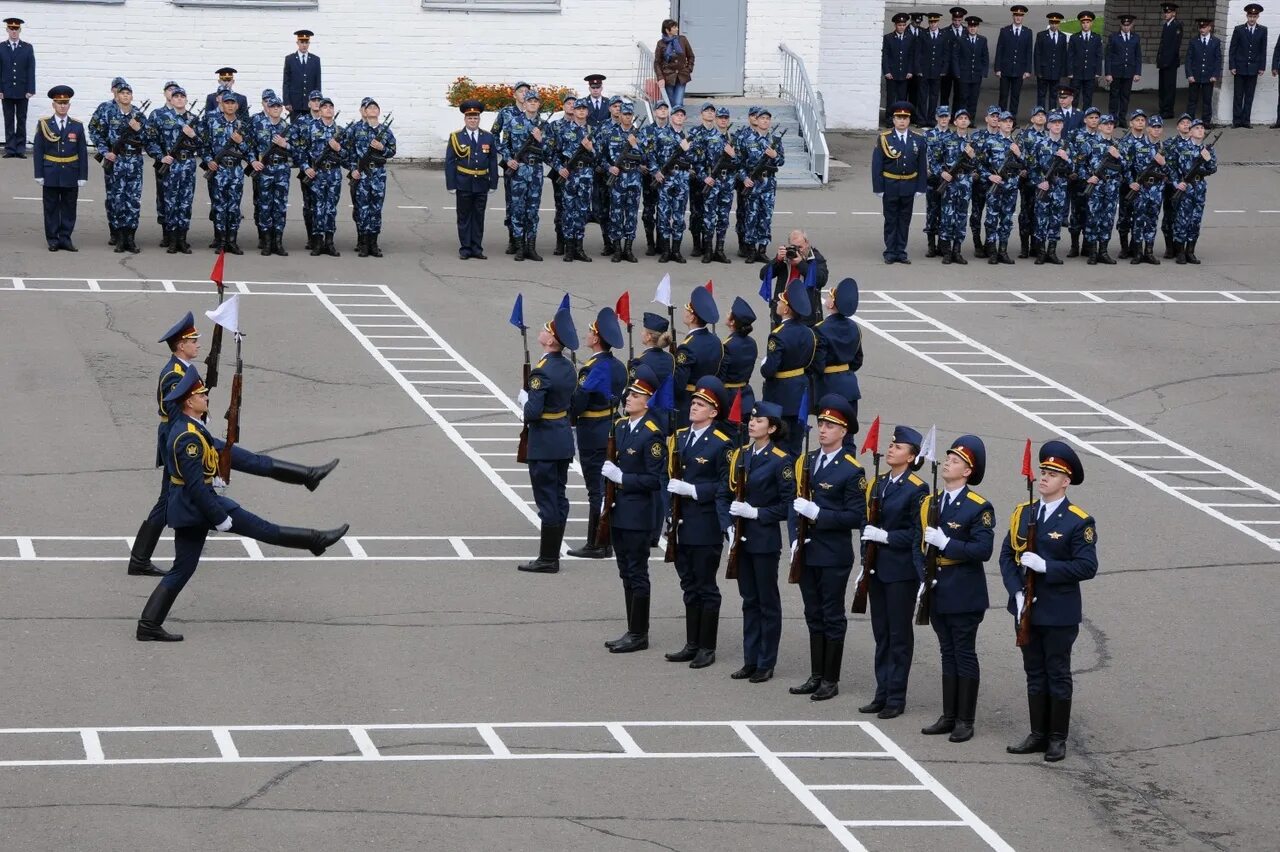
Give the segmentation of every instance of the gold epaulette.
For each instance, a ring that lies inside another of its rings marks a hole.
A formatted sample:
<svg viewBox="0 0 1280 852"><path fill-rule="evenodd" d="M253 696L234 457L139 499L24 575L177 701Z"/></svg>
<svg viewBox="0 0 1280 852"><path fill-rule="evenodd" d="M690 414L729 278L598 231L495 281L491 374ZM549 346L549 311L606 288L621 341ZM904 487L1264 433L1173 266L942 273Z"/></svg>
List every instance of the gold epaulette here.
<svg viewBox="0 0 1280 852"><path fill-rule="evenodd" d="M653 432L660 432L659 428L654 422L650 420L646 420L645 424L648 429Z"/></svg>
<svg viewBox="0 0 1280 852"><path fill-rule="evenodd" d="M785 451L775 446L772 449L772 453L776 456L785 458L788 455Z"/></svg>
<svg viewBox="0 0 1280 852"><path fill-rule="evenodd" d="M713 429L713 435L719 438L724 441L728 441L731 440L727 434L717 429Z"/></svg>
<svg viewBox="0 0 1280 852"><path fill-rule="evenodd" d="M1069 510L1074 514L1081 518L1086 520L1090 517L1088 513L1079 506L1073 504L1069 506Z"/></svg>
<svg viewBox="0 0 1280 852"><path fill-rule="evenodd" d="M925 485L922 479L921 479L913 473L909 475L909 482L914 485L919 486Z"/></svg>
<svg viewBox="0 0 1280 852"><path fill-rule="evenodd" d="M967 493L967 498L981 505L987 502L985 498L970 489Z"/></svg>

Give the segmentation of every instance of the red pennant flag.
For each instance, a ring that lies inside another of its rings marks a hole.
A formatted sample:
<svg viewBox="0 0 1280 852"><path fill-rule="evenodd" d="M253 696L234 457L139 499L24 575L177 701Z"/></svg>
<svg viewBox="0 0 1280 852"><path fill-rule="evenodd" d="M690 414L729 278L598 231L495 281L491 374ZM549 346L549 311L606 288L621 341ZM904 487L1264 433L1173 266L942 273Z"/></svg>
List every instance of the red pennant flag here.
<svg viewBox="0 0 1280 852"><path fill-rule="evenodd" d="M742 421L742 390L738 389L728 415L728 422L741 425Z"/></svg>
<svg viewBox="0 0 1280 852"><path fill-rule="evenodd" d="M1022 463L1022 476L1029 480L1034 480L1031 461L1032 455L1032 443L1030 438L1028 438L1025 445Z"/></svg>
<svg viewBox="0 0 1280 852"><path fill-rule="evenodd" d="M705 286L709 294L714 295L713 286L713 281L709 279Z"/></svg>
<svg viewBox="0 0 1280 852"><path fill-rule="evenodd" d="M869 449L874 453L878 453L880 422L879 416L877 416L869 428L861 448L859 454L865 453Z"/></svg>
<svg viewBox="0 0 1280 852"><path fill-rule="evenodd" d="M210 280L217 285L218 289L222 290L224 285L223 281L223 277L225 262L225 250L220 251L210 274Z"/></svg>
<svg viewBox="0 0 1280 852"><path fill-rule="evenodd" d="M631 325L629 291L625 291L616 302L615 312L620 321L627 325Z"/></svg>

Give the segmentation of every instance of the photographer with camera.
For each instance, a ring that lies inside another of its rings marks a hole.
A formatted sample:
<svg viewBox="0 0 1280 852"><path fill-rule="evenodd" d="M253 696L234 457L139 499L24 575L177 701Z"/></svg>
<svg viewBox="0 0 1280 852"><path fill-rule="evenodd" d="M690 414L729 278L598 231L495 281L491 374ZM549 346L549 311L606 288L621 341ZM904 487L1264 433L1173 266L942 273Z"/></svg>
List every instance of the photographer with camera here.
<svg viewBox="0 0 1280 852"><path fill-rule="evenodd" d="M821 319L821 300L817 297L825 287L828 279L827 261L819 251L812 247L804 230L795 229L789 235L787 244L779 246L774 259L760 270L759 276L762 281L768 271L772 270L773 285L770 303L772 325L778 325L779 319L776 308L778 294L782 293L790 281L796 279L807 281L811 266L814 266L812 285L809 295L812 311L800 320L810 327Z"/></svg>

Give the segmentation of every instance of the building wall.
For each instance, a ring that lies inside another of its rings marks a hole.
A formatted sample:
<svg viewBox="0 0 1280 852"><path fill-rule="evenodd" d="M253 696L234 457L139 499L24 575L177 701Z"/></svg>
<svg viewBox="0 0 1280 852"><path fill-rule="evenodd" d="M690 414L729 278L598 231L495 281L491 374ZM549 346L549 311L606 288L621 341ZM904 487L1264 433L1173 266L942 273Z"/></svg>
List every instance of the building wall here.
<svg viewBox="0 0 1280 852"><path fill-rule="evenodd" d="M1259 20L1259 24L1268 27L1267 69L1257 83L1251 118L1255 126L1269 124L1277 120L1277 78L1270 73L1271 59L1275 54L1277 40L1280 36L1280 15L1274 14L1275 5L1263 3L1264 11ZM1234 27L1245 23L1244 7L1254 0L1230 0L1225 3L1219 2L1219 14L1215 34L1222 40L1224 59L1224 77L1215 109L1215 119L1217 123L1229 125L1232 117L1232 103L1234 95L1234 81L1229 69L1229 44ZM1225 17L1222 8L1225 4Z"/></svg>
<svg viewBox="0 0 1280 852"><path fill-rule="evenodd" d="M878 126L881 95L880 56L881 38L886 11L884 2L841 2L837 0L827 0L822 4L818 30L820 60L816 68L805 60L810 77L821 96L825 110L827 125L829 129L874 129Z"/></svg>
<svg viewBox="0 0 1280 852"><path fill-rule="evenodd" d="M780 79L781 59L778 47L781 42L803 58L811 79L816 81L816 75L822 59L819 46L820 20L825 8L838 5L863 5L863 3L838 0L748 0L745 63L745 93L777 98ZM866 5L880 5L883 0L872 0Z"/></svg>

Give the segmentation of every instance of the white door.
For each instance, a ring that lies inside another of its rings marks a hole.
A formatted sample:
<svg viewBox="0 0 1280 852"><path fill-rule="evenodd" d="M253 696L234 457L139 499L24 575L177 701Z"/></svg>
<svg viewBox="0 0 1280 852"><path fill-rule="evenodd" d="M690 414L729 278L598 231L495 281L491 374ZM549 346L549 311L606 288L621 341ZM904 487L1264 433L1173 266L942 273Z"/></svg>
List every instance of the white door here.
<svg viewBox="0 0 1280 852"><path fill-rule="evenodd" d="M689 40L695 56L694 74L687 90L688 95L721 95L738 96L743 94L747 0L672 0L672 18L679 21L681 31Z"/></svg>

